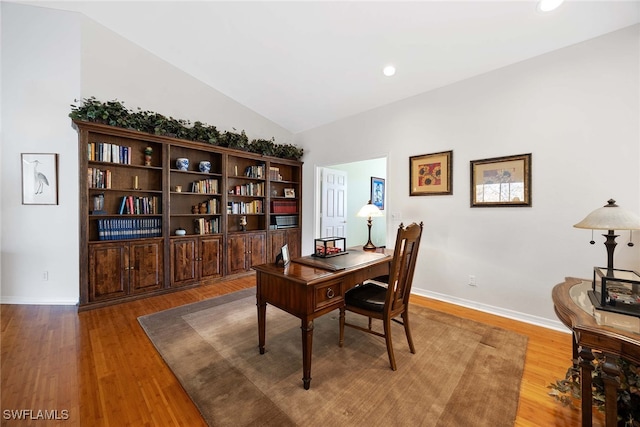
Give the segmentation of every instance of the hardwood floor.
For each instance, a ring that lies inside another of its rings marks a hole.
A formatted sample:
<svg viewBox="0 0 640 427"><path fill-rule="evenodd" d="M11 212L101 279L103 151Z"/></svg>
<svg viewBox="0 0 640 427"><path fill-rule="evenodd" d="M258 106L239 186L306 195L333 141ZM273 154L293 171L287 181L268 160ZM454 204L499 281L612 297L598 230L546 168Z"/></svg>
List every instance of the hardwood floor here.
<svg viewBox="0 0 640 427"><path fill-rule="evenodd" d="M254 286L255 278L251 275L215 284L80 313L75 306L47 306L1 305L1 373L0 394L2 411L1 426L47 425L76 426L198 426L205 425L198 411L139 326L137 317ZM576 426L580 424L580 415L578 411L563 407L547 395L547 384L563 376L571 361L571 340L570 335L441 302L414 296L412 303L511 330L529 337L525 366L521 387L516 426ZM34 410L29 416L58 417L57 421L36 421L12 420L10 410ZM593 425L602 425L602 418L597 416ZM49 412L38 414L38 410Z"/></svg>

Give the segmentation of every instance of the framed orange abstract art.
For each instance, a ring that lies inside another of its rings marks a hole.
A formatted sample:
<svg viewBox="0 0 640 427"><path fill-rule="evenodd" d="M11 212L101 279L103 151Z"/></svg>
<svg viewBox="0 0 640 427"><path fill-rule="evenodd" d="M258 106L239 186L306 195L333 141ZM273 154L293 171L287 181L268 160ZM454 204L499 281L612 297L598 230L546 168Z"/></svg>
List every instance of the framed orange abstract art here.
<svg viewBox="0 0 640 427"><path fill-rule="evenodd" d="M414 156L410 157L410 196L447 195L453 194L452 183L452 163L453 151L446 151L437 153Z"/></svg>

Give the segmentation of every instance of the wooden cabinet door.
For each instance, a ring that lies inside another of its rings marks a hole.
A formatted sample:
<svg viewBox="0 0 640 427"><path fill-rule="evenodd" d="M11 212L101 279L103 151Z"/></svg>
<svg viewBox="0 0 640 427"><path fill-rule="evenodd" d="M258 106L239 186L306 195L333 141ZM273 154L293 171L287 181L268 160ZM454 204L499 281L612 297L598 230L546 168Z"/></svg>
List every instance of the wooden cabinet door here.
<svg viewBox="0 0 640 427"><path fill-rule="evenodd" d="M285 231L270 231L268 239L269 242L268 247L267 258L268 262L275 262L276 256L281 252L282 246L286 243L285 236Z"/></svg>
<svg viewBox="0 0 640 427"><path fill-rule="evenodd" d="M219 277L222 276L223 257L222 240L220 237L209 237L205 238L201 238L200 242L199 255L201 275L200 275L202 279Z"/></svg>
<svg viewBox="0 0 640 427"><path fill-rule="evenodd" d="M128 294L129 262L128 243L107 243L101 244L90 245L89 252L89 300L92 302L122 297Z"/></svg>
<svg viewBox="0 0 640 427"><path fill-rule="evenodd" d="M185 239L178 239L172 240L171 247L171 286L181 286L196 282L199 278L197 267L198 247L198 238L187 238Z"/></svg>
<svg viewBox="0 0 640 427"><path fill-rule="evenodd" d="M226 255L227 259L227 274L233 274L246 271L246 259L247 247L246 236L242 234L230 235L227 240L227 251Z"/></svg>
<svg viewBox="0 0 640 427"><path fill-rule="evenodd" d="M301 257L301 233L299 229L291 229L286 231L285 243L287 243L289 249L290 259Z"/></svg>
<svg viewBox="0 0 640 427"><path fill-rule="evenodd" d="M143 241L139 242L131 242L129 248L129 269L130 293L138 293L161 289L163 284L163 245L161 241Z"/></svg>
<svg viewBox="0 0 640 427"><path fill-rule="evenodd" d="M245 269L249 270L253 265L258 265L266 263L266 255L267 251L266 242L266 233L255 233L247 236L248 242L249 252L247 258L248 263Z"/></svg>

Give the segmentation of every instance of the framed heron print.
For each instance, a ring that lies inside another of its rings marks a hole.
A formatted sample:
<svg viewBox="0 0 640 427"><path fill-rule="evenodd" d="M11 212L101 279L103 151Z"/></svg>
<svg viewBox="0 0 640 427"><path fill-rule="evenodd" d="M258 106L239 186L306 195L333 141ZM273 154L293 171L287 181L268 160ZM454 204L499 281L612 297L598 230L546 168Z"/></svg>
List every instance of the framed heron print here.
<svg viewBox="0 0 640 427"><path fill-rule="evenodd" d="M532 207L531 194L531 153L525 154L470 161L470 168L471 182L470 189L471 207Z"/></svg>
<svg viewBox="0 0 640 427"><path fill-rule="evenodd" d="M446 151L437 153L414 156L410 157L410 196L447 195L453 194L452 183L452 163L453 151Z"/></svg>
<svg viewBox="0 0 640 427"><path fill-rule="evenodd" d="M21 159L22 181L22 204L27 205L58 205L58 154L50 153L21 153Z"/></svg>

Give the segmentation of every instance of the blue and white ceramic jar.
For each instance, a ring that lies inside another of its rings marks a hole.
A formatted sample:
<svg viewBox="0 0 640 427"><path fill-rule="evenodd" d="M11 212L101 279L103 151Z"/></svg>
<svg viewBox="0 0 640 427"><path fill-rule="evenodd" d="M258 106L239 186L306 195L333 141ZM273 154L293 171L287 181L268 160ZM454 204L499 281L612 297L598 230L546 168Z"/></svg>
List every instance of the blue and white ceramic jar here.
<svg viewBox="0 0 640 427"><path fill-rule="evenodd" d="M183 171L187 171L189 166L189 159L185 158L177 158L176 161L176 166L178 169L179 170Z"/></svg>
<svg viewBox="0 0 640 427"><path fill-rule="evenodd" d="M209 173L211 169L211 165L210 161L201 161L199 164L199 168L200 172L207 173Z"/></svg>

